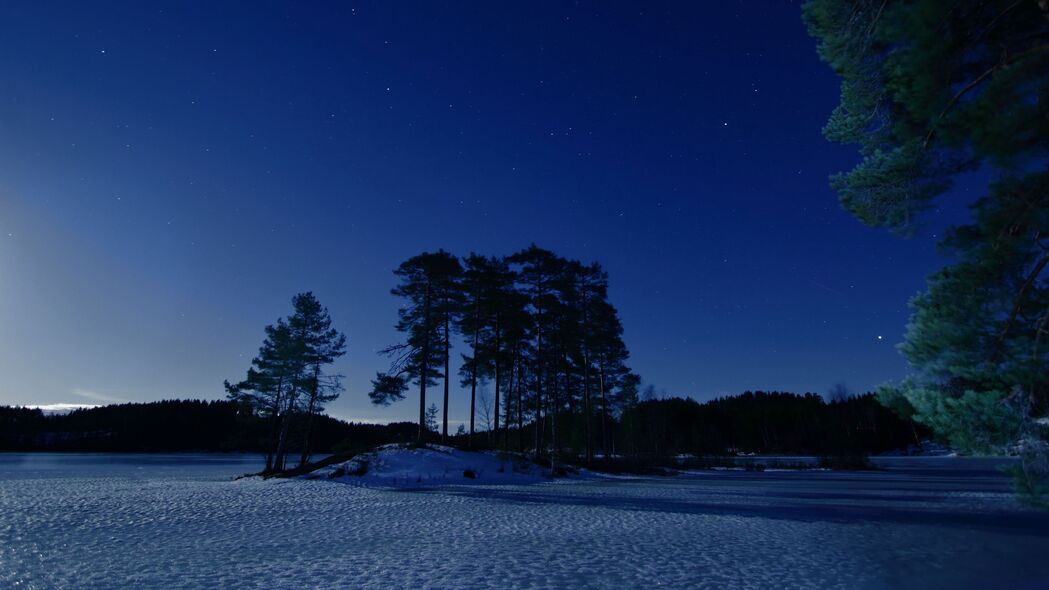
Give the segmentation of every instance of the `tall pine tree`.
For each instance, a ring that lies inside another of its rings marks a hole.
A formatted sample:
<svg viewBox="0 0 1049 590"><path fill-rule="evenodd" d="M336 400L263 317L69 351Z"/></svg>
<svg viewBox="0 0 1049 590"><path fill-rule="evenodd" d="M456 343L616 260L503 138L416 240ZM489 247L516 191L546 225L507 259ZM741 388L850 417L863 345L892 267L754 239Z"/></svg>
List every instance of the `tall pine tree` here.
<svg viewBox="0 0 1049 590"><path fill-rule="evenodd" d="M269 424L269 431L265 457L265 472L271 472L279 469L276 463L276 455L279 435L282 431L282 422L289 419L288 408L297 368L296 363L298 351L287 322L282 317L273 325L266 326L265 331L266 336L248 371L245 379L235 384L225 381L225 388L230 399L245 404L254 414L266 418Z"/></svg>
<svg viewBox="0 0 1049 590"><path fill-rule="evenodd" d="M291 425L296 416L303 417L300 464L305 463L309 455L309 437L314 415L322 411L324 404L336 399L341 388L341 375L325 373L325 367L345 353L345 336L334 329L328 312L309 291L293 297L294 314L265 328L266 337L244 380L235 384L224 382L228 397L249 406L254 413L268 419L270 426L266 457L266 472L280 471L286 468L286 456L290 445Z"/></svg>
<svg viewBox="0 0 1049 590"><path fill-rule="evenodd" d="M404 303L398 312L397 330L407 335L406 341L386 348L382 352L393 359L389 370L385 373L378 373L369 396L374 404L386 405L404 398L410 380L419 386L419 422L418 441L423 442L426 436L426 388L435 385L447 364L447 356L450 352L450 338L447 326L451 320L454 280L461 268L457 258L442 250L435 253L423 253L406 260L394 271L401 281L390 293L404 299Z"/></svg>
<svg viewBox="0 0 1049 590"><path fill-rule="evenodd" d="M914 311L902 350L917 372L896 392L881 395L898 407L905 398L913 408L905 411L960 448L993 452L1019 440L1025 450L1019 481L1027 491L1037 491L1049 474L1049 434L1042 418L1049 410L1049 278L1049 40L1049 3L1042 0L809 0L803 8L806 25L819 42L819 54L842 78L841 101L824 130L830 140L859 145L863 160L851 171L831 177L844 207L866 224L910 233L921 213L930 209L960 173L983 168L994 176L985 196L973 206L973 222L950 231L944 245L958 262L930 277L928 290L913 301Z"/></svg>
<svg viewBox="0 0 1049 590"><path fill-rule="evenodd" d="M300 343L303 369L300 386L304 393L303 411L305 418L303 429L300 465L305 464L309 457L309 446L313 417L323 411L325 404L337 399L341 390L341 375L325 373L325 368L346 353L346 337L333 327L329 312L310 291L293 297L294 314L288 318L288 328Z"/></svg>
<svg viewBox="0 0 1049 590"><path fill-rule="evenodd" d="M550 327L549 310L556 302L552 283L561 273L562 259L549 251L533 245L509 257L508 261L518 267L519 289L527 298L530 315L530 325L534 351L533 366L529 369L534 382L534 448L536 455L541 454L543 446L543 410L545 378L550 379L547 370L549 350L544 348Z"/></svg>
<svg viewBox="0 0 1049 590"><path fill-rule="evenodd" d="M461 305L458 316L458 330L471 347L471 355L463 355L464 363L460 372L462 385L470 388L469 441L472 447L474 440L478 384L481 379L481 364L486 361L483 350L488 344L490 330L489 319L491 304L488 299L492 274L488 259L482 255L472 254L465 258L465 262L461 286Z"/></svg>

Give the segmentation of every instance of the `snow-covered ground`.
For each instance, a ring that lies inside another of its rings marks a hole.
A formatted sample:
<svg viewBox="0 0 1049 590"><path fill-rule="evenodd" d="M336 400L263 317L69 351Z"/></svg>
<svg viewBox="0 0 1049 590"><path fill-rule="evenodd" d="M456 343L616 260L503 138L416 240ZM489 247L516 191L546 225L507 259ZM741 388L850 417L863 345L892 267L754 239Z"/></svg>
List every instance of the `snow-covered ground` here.
<svg viewBox="0 0 1049 590"><path fill-rule="evenodd" d="M449 485L401 488L346 485L325 479L229 481L230 476L258 466L239 457L197 456L0 455L0 588L335 588L654 588L1049 588L1049 514L1026 510L1013 502L1005 477L993 469L999 460L903 457L883 460L889 469L879 472L707 472L673 478L585 478L516 485Z"/></svg>
<svg viewBox="0 0 1049 590"><path fill-rule="evenodd" d="M883 456L925 456L929 457L946 456L957 456L956 452L932 440L923 440L917 445L911 445L905 449L883 453Z"/></svg>
<svg viewBox="0 0 1049 590"><path fill-rule="evenodd" d="M322 478L349 484L395 487L429 486L453 484L522 484L538 482L548 478L546 473L534 463L512 454L490 452L466 452L448 446L433 445L423 448L411 448L396 443L380 447L372 452L359 455L347 462L334 464L311 473L306 478Z"/></svg>

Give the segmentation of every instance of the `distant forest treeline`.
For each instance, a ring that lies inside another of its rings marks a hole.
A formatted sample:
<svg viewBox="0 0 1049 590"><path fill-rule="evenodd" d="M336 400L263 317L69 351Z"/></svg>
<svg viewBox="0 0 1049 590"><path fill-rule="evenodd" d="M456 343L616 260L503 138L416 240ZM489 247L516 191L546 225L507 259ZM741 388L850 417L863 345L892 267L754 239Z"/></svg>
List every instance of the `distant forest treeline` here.
<svg viewBox="0 0 1049 590"><path fill-rule="evenodd" d="M703 454L738 452L825 455L844 454L870 454L905 448L928 436L928 431L910 420L903 419L880 403L872 393L827 402L822 396L812 393L801 395L779 392L747 392L740 395L720 398L702 403L690 399L674 398L643 401L625 412L616 425L617 453L630 455L635 454L669 455L682 453Z"/></svg>
<svg viewBox="0 0 1049 590"><path fill-rule="evenodd" d="M662 456L685 453L712 454L739 452L798 454L874 453L903 448L928 434L914 423L901 419L867 394L828 403L816 394L799 395L775 392L749 392L702 403L680 398L643 400L609 422L610 444L616 454ZM0 406L0 451L157 452L198 451L263 452L268 448L270 426L267 420L230 401L174 400L148 403L121 404L81 410L62 415L47 415L39 410ZM417 437L417 425L407 422L384 425L349 423L319 414L312 426L310 447L319 453L365 448L383 443L412 441ZM497 440L488 439L488 446L527 447L533 437L532 424L525 424L522 430L501 431ZM563 451L585 453L585 442L572 434L583 432L566 418L556 425L564 430L558 438L565 446ZM481 432L475 442L487 440L487 433ZM453 442L467 443L465 436L453 438Z"/></svg>
<svg viewBox="0 0 1049 590"><path fill-rule="evenodd" d="M0 451L146 452L217 451L262 453L268 449L270 430L268 421L252 414L236 402L226 401L171 400L147 403L132 403L77 410L67 414L46 415L41 410L0 406ZM339 444L347 440L364 446L414 438L415 424L378 425L349 423L319 414L312 425L311 447L322 453L340 450Z"/></svg>

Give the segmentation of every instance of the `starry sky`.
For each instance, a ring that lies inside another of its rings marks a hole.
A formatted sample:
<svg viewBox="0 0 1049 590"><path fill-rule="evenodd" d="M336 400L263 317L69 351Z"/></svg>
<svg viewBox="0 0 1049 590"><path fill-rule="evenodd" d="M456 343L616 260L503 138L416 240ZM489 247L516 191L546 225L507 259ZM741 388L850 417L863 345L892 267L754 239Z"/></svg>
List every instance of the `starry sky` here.
<svg viewBox="0 0 1049 590"><path fill-rule="evenodd" d="M0 404L104 403L172 398L222 398L222 380L242 378L269 322L289 313L292 294L312 289L349 338L349 354L337 364L347 388L329 413L352 420L413 419L412 399L386 409L369 405L368 380L388 362L375 351L398 340L392 270L405 258L427 249L506 255L533 242L565 256L602 263L610 273L612 302L620 309L633 368L660 390L701 400L751 389L825 392L838 381L859 392L907 374L897 349L908 315L907 300L924 287L924 276L946 262L935 250L936 227L927 225L910 241L862 225L840 209L826 177L855 163L856 149L826 143L819 131L838 99L838 80L818 59L795 2L758 2L284 3L136 2L5 2L0 24ZM468 417L467 395L458 392L450 412L453 423Z"/></svg>

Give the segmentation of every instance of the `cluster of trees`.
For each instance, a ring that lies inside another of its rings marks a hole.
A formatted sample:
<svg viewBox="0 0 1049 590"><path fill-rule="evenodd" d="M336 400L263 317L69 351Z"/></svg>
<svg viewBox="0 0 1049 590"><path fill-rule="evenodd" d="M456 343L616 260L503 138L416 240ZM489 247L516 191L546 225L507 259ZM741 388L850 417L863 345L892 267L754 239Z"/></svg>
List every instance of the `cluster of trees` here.
<svg viewBox="0 0 1049 590"><path fill-rule="evenodd" d="M147 403L132 403L80 409L66 414L48 414L38 409L0 406L0 451L147 452L186 452L190 451L265 452L269 443L270 422L235 401L167 400ZM311 429L311 447L317 452L331 452L390 442L407 442L415 437L415 424L405 423L382 425L348 423L323 415L317 415ZM293 433L292 440L301 440L297 433Z"/></svg>
<svg viewBox="0 0 1049 590"><path fill-rule="evenodd" d="M558 421L576 426L588 461L593 455L597 440L606 451L609 445L609 424L623 387L635 381L625 364L628 354L618 313L608 299L608 275L598 264L582 264L533 245L508 257L490 257L474 254L462 259L442 250L420 254L403 262L394 273L401 281L391 292L404 300L396 327L406 338L383 351L393 359L389 371L377 374L370 396L374 403L385 405L404 398L411 382L419 388L419 441L427 435L426 390L443 382L443 418L441 440L448 438L448 394L452 378L451 348L457 334L469 349L462 355L458 375L462 386L470 390L469 438L472 443L476 425L478 388L491 384L494 400L492 435L504 446L509 445L509 431L514 428L522 451L526 444L521 434L528 423L534 435L528 446L539 455L547 450L547 433L555 453L564 443Z"/></svg>
<svg viewBox="0 0 1049 590"><path fill-rule="evenodd" d="M916 371L912 378L881 393L886 403L926 425L958 448L995 453L1018 443L1024 463L1017 480L1030 492L1049 481L1049 374L1049 52L1049 3L1042 0L807 0L803 13L810 33L819 40L819 55L842 77L841 101L824 130L829 140L859 145L863 158L854 169L830 179L844 207L864 223L908 233L924 211L931 210L959 175L978 169L991 174L986 194L972 205L972 222L948 231L942 245L956 262L929 277L928 290L912 301L914 311L902 350Z"/></svg>
<svg viewBox="0 0 1049 590"><path fill-rule="evenodd" d="M297 445L300 466L307 462L311 452L310 439L315 417L323 411L325 404L337 398L341 389L341 375L328 373L325 368L345 353L345 336L333 327L328 311L310 291L296 295L292 300L293 314L265 328L266 336L243 381L233 384L225 382L228 398L242 405L252 413L265 419L269 425L268 441L265 452L265 472L285 471L290 448ZM298 440L292 440L297 432Z"/></svg>

